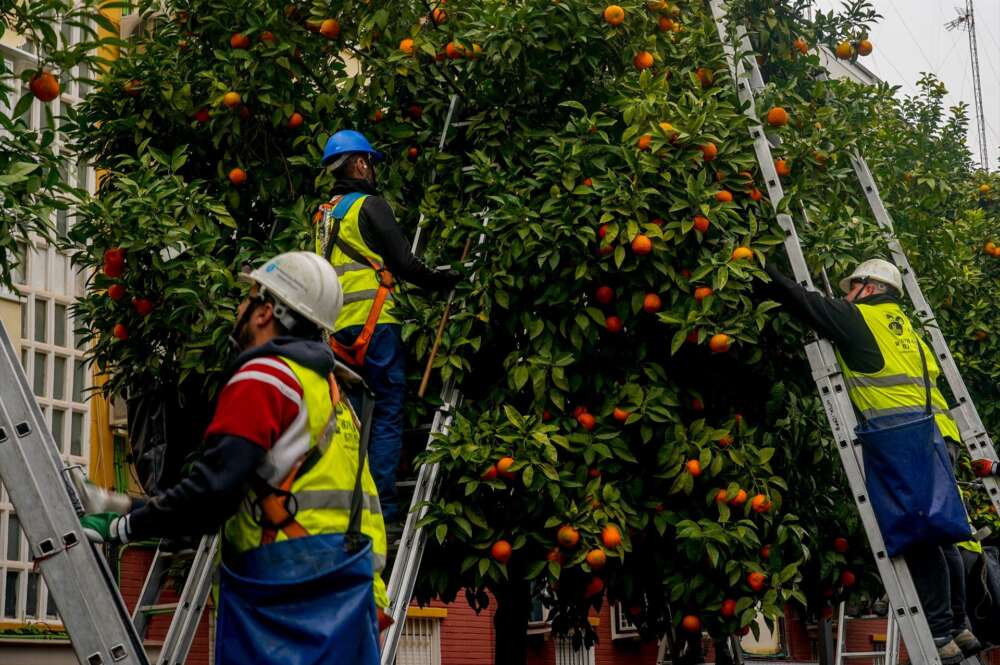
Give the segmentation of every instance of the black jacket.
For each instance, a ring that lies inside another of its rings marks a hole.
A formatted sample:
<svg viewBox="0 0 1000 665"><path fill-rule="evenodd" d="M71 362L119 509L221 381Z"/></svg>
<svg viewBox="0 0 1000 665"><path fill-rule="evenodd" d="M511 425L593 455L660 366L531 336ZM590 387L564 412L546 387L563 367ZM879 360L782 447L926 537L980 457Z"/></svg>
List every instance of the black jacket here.
<svg viewBox="0 0 1000 665"><path fill-rule="evenodd" d="M856 305L845 300L830 298L818 292L810 292L769 264L764 268L773 281L767 288L767 296L785 306L788 312L834 344L850 370L863 373L879 372L884 367L885 362L874 336ZM899 302L892 295L881 294L865 299L862 304L876 305L887 302Z"/></svg>
<svg viewBox="0 0 1000 665"><path fill-rule="evenodd" d="M203 451L191 467L190 471L178 484L144 503L138 502L127 519L130 541L158 538L173 538L214 533L235 512L251 487L251 480L266 454L265 450L253 442L237 436L221 435L206 441ZM230 368L224 382L244 364L255 358L271 356L285 356L325 376L334 370L335 358L329 346L321 342L289 337L279 337L265 344L241 353Z"/></svg>
<svg viewBox="0 0 1000 665"><path fill-rule="evenodd" d="M356 192L360 192L369 195L362 205L359 217L359 228L363 239L370 248L382 256L390 272L396 277L427 290L451 290L460 279L460 275L454 270L438 271L431 269L411 252L409 241L397 224L393 213L388 203L376 193L374 186L366 180L356 179L340 179L335 185L332 192L334 196Z"/></svg>

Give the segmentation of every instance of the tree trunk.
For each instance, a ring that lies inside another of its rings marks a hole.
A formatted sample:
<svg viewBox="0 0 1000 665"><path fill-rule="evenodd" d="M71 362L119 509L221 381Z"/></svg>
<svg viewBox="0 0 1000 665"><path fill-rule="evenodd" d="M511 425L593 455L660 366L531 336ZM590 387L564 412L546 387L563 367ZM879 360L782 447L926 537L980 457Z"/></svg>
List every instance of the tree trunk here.
<svg viewBox="0 0 1000 665"><path fill-rule="evenodd" d="M531 611L531 596L529 583L519 579L515 572L511 571L512 581L508 584L495 589L497 608L494 618L495 638L495 665L525 665L527 658L527 628Z"/></svg>

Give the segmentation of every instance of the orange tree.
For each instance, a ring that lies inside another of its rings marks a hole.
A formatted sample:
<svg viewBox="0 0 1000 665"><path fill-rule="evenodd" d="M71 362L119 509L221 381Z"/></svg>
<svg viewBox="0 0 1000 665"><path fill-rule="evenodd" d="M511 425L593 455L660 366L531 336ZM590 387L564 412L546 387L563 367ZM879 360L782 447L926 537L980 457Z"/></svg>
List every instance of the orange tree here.
<svg viewBox="0 0 1000 665"><path fill-rule="evenodd" d="M520 661L530 598L542 597L558 632L591 641L587 612L608 599L621 602L649 635L695 621L718 637L746 628L759 610L774 619L790 601L820 611L838 597L879 592L852 506L835 487L843 482L801 349L804 332L759 293L760 264L781 243L712 22L700 5L646 1L604 7L584 0L302 3L206 0L179 3L108 74L73 126L79 148L109 172L99 198L88 204L74 237L82 264L98 269L79 312L90 323L94 357L113 373L108 389L131 394L190 382L203 393L227 358L225 339L236 297L232 275L246 262L307 242L310 212L323 198L330 179L316 168L325 137L342 126L362 129L389 156L378 180L405 227L421 230L433 259L455 261L467 239L481 237L435 364L438 378L459 380L465 398L450 432L420 459L442 466L442 493L428 507L429 548L417 595L452 600L462 590L476 609L498 599L498 662ZM802 3L742 3L734 8L755 41L770 82L757 112L775 117L791 210L807 209L815 222L803 233L814 268L839 274L877 247L877 234L850 179L848 153L866 137L891 136L861 104L892 103L886 90L854 92L811 80L819 61L808 46L861 43L873 13L863 1L807 26ZM400 295L413 368L425 362L442 307L406 289ZM425 418L434 403L410 399L411 423ZM939 143L915 145L913 158L930 160ZM442 149L438 141L453 100L457 109Z"/></svg>
<svg viewBox="0 0 1000 665"><path fill-rule="evenodd" d="M14 45L41 53L37 65L16 71L11 69L9 59L0 60L0 95L7 100L8 111L0 114L0 257L0 284L11 286L11 272L18 257L17 244L27 242L30 234L52 240L55 231L54 216L60 212L65 212L80 193L68 184L60 169L65 167L54 145L57 124L51 103L58 98L66 84L72 81L90 81L88 73L103 62L96 51L101 46L113 45L114 39L98 37L98 29L113 30L114 26L98 8L102 5L109 9L115 4L92 1L40 0L27 3L4 3L0 10L0 36ZM80 26L81 35L78 43L70 44L64 40L68 32L59 32L57 21L67 26ZM37 130L29 127L30 108L33 102L41 104L42 121ZM23 93L14 101L15 82L20 79Z"/></svg>

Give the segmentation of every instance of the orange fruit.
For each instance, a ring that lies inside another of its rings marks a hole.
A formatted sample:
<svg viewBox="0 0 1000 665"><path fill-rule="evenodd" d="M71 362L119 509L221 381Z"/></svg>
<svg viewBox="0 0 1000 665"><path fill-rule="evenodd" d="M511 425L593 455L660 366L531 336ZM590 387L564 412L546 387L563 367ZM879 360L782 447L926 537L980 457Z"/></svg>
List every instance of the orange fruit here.
<svg viewBox="0 0 1000 665"><path fill-rule="evenodd" d="M783 159L776 159L775 162L775 167L778 177L785 177L791 175L791 169L787 161Z"/></svg>
<svg viewBox="0 0 1000 665"><path fill-rule="evenodd" d="M781 127L787 125L789 118L787 111L779 106L770 109L767 114L767 123L773 127Z"/></svg>
<svg viewBox="0 0 1000 665"><path fill-rule="evenodd" d="M499 474L502 478L510 480L515 476L511 469L515 462L514 457L506 456L499 459L496 465Z"/></svg>
<svg viewBox="0 0 1000 665"><path fill-rule="evenodd" d="M849 548L849 543L847 539L843 537L836 537L833 542L833 547L836 552L841 553L846 553Z"/></svg>
<svg viewBox="0 0 1000 665"><path fill-rule="evenodd" d="M622 538L621 533L618 527L612 524L608 524L602 529L601 536L602 543L606 548L615 549L622 545Z"/></svg>
<svg viewBox="0 0 1000 665"><path fill-rule="evenodd" d="M491 464L490 467L480 476L484 480L492 480L496 478L498 474L497 464Z"/></svg>
<svg viewBox="0 0 1000 665"><path fill-rule="evenodd" d="M652 134L644 134L638 138L637 145L640 150L648 150L650 146L652 139Z"/></svg>
<svg viewBox="0 0 1000 665"><path fill-rule="evenodd" d="M124 341L128 339L129 335L127 327L121 323L117 323L113 328L113 336L120 341Z"/></svg>
<svg viewBox="0 0 1000 665"><path fill-rule="evenodd" d="M593 181L592 179L588 177L583 180L582 184L586 187L592 187L593 185Z"/></svg>
<svg viewBox="0 0 1000 665"><path fill-rule="evenodd" d="M703 401L698 398L693 398L691 401L691 406L692 410L699 412L704 411L705 407Z"/></svg>
<svg viewBox="0 0 1000 665"><path fill-rule="evenodd" d="M734 438L729 434L725 435L716 441L722 448L728 447L734 443Z"/></svg>
<svg viewBox="0 0 1000 665"><path fill-rule="evenodd" d="M623 329L623 321L617 316L613 315L606 318L605 326L607 331L613 334L619 334Z"/></svg>
<svg viewBox="0 0 1000 665"><path fill-rule="evenodd" d="M588 478L596 478L601 477L602 473L599 468L588 468Z"/></svg>
<svg viewBox="0 0 1000 665"><path fill-rule="evenodd" d="M604 585L603 581L597 577L592 577L585 588L585 597L592 597L598 595L603 591Z"/></svg>
<svg viewBox="0 0 1000 665"><path fill-rule="evenodd" d="M701 233L706 233L710 225L710 221L705 217L699 215L694 218L693 223L693 228L697 231Z"/></svg>
<svg viewBox="0 0 1000 665"><path fill-rule="evenodd" d="M615 294L613 289L606 285L602 285L595 291L595 298L597 302L603 305L609 305L614 299Z"/></svg>
<svg viewBox="0 0 1000 665"><path fill-rule="evenodd" d="M769 559L770 555L770 545L765 545L759 549L760 556L764 559Z"/></svg>
<svg viewBox="0 0 1000 665"><path fill-rule="evenodd" d="M704 67L696 69L695 73L702 87L710 87L714 82L714 78L715 74L713 70Z"/></svg>
<svg viewBox="0 0 1000 665"><path fill-rule="evenodd" d="M730 500L730 505L738 507L743 505L747 502L748 495L746 491L742 489L738 490L737 495Z"/></svg>
<svg viewBox="0 0 1000 665"><path fill-rule="evenodd" d="M562 565L565 563L566 559L558 547L554 547L550 549L546 556L546 560L556 562Z"/></svg>
<svg viewBox="0 0 1000 665"><path fill-rule="evenodd" d="M871 41L867 39L863 39L858 42L857 51L862 56L867 56L871 54L873 50L873 45Z"/></svg>
<svg viewBox="0 0 1000 665"><path fill-rule="evenodd" d="M592 431L596 426L596 418L591 414L586 412L581 414L577 418L578 422L584 429L588 431Z"/></svg>
<svg viewBox="0 0 1000 665"><path fill-rule="evenodd" d="M856 577L854 573L848 570L842 572L840 578L841 584L846 588L850 588L854 586L856 582Z"/></svg>
<svg viewBox="0 0 1000 665"><path fill-rule="evenodd" d="M997 249L997 245L993 241L989 241L984 244L984 252L991 255L995 253Z"/></svg>
<svg viewBox="0 0 1000 665"><path fill-rule="evenodd" d="M223 104L227 107L231 109L235 108L241 103L242 99L238 92L230 91L225 94L223 98Z"/></svg>
<svg viewBox="0 0 1000 665"><path fill-rule="evenodd" d="M505 540L498 540L491 548L491 555L499 563L504 564L509 560L512 554L512 548L509 542Z"/></svg>
<svg viewBox="0 0 1000 665"><path fill-rule="evenodd" d="M658 20L658 27L660 31L664 32L668 32L672 30L674 26L674 22L669 18L665 16L661 16Z"/></svg>
<svg viewBox="0 0 1000 665"><path fill-rule="evenodd" d="M299 112L294 112L290 117L287 123L287 127L291 129L295 129L299 127L303 124L303 117Z"/></svg>
<svg viewBox="0 0 1000 665"><path fill-rule="evenodd" d="M412 160L417 158L419 154L419 149L416 147L410 147L407 151L408 158Z"/></svg>
<svg viewBox="0 0 1000 665"><path fill-rule="evenodd" d="M625 14L623 8L618 5L613 4L606 7L603 12L603 18L609 25L616 26L623 24Z"/></svg>
<svg viewBox="0 0 1000 665"><path fill-rule="evenodd" d="M734 616L736 609L737 601L733 599L725 599L722 604L720 610L720 614L725 618L730 618Z"/></svg>
<svg viewBox="0 0 1000 665"><path fill-rule="evenodd" d="M700 633L702 625L700 620L697 616L691 615L687 615L683 617L681 624L684 630L691 633Z"/></svg>
<svg viewBox="0 0 1000 665"><path fill-rule="evenodd" d="M650 314L658 312L661 308L662 304L660 297L654 293L647 293L644 298L643 303L643 310Z"/></svg>
<svg viewBox="0 0 1000 665"><path fill-rule="evenodd" d="M671 142L675 141L678 137L678 136L672 124L668 122L660 122L658 126Z"/></svg>
<svg viewBox="0 0 1000 665"><path fill-rule="evenodd" d="M415 52L415 41L411 38L405 38L399 42L399 50L408 55L413 55Z"/></svg>
<svg viewBox="0 0 1000 665"><path fill-rule="evenodd" d="M629 417L630 413L619 407L615 407L613 411L612 416L614 420L620 423L625 423Z"/></svg>
<svg viewBox="0 0 1000 665"><path fill-rule="evenodd" d="M445 10L440 8L435 8L432 13L432 19L436 25L441 25L447 21L447 14Z"/></svg>
<svg viewBox="0 0 1000 665"><path fill-rule="evenodd" d="M745 246L739 246L732 251L731 260L736 261L750 259L754 256L753 251L749 248Z"/></svg>
<svg viewBox="0 0 1000 665"><path fill-rule="evenodd" d="M641 71L652 67L654 63L653 55L647 51L641 51L633 58L633 63L636 69Z"/></svg>
<svg viewBox="0 0 1000 665"><path fill-rule="evenodd" d="M138 79L132 79L123 86L124 93L132 97L138 97L143 89L142 81Z"/></svg>
<svg viewBox="0 0 1000 665"><path fill-rule="evenodd" d="M985 194L991 191L991 186L988 184L981 184L979 187L979 191L981 194Z"/></svg>
<svg viewBox="0 0 1000 665"><path fill-rule="evenodd" d="M464 57L465 53L465 48L459 43L450 40L446 46L445 51L447 56L451 59L459 59Z"/></svg>
<svg viewBox="0 0 1000 665"><path fill-rule="evenodd" d="M714 143L710 142L699 146L702 153L704 161L712 161L717 158L718 152L718 148Z"/></svg>
<svg viewBox="0 0 1000 665"><path fill-rule="evenodd" d="M723 489L718 489L714 499L716 503L725 503L728 499L728 494L727 490Z"/></svg>
<svg viewBox="0 0 1000 665"><path fill-rule="evenodd" d="M341 31L341 27L338 21L333 18L327 18L322 22L319 30L320 34L329 39L335 39L339 37Z"/></svg>
<svg viewBox="0 0 1000 665"><path fill-rule="evenodd" d="M756 494L750 501L751 508L756 512L761 513L767 512L770 508L771 504L763 494Z"/></svg>
<svg viewBox="0 0 1000 665"><path fill-rule="evenodd" d="M731 344L731 339L728 335L721 333L711 336L709 343L709 348L714 353L723 353L729 351Z"/></svg>
<svg viewBox="0 0 1000 665"><path fill-rule="evenodd" d="M652 240L647 236L643 234L636 235L631 244L632 251L638 255L648 255L652 250Z"/></svg>
<svg viewBox="0 0 1000 665"><path fill-rule="evenodd" d="M713 294L713 290L709 287L699 287L695 289L694 294L695 301L701 301Z"/></svg>
<svg viewBox="0 0 1000 665"><path fill-rule="evenodd" d="M275 35L270 31L263 31L259 37L260 41L272 46L277 42Z"/></svg>
<svg viewBox="0 0 1000 665"><path fill-rule="evenodd" d="M580 536L578 530L570 525L562 525L557 533L557 541L560 546L567 549L575 547L579 541Z"/></svg>
<svg viewBox="0 0 1000 665"><path fill-rule="evenodd" d="M51 101L58 97L61 91L61 87L59 82L54 75L46 71L42 71L35 74L31 79L29 83L29 88L32 94L39 100L46 103Z"/></svg>
<svg viewBox="0 0 1000 665"><path fill-rule="evenodd" d="M809 48L808 44L804 38L800 37L793 40L793 47L801 53L801 54L806 55L808 52Z"/></svg>
<svg viewBox="0 0 1000 665"><path fill-rule="evenodd" d="M250 45L250 39L241 33L237 32L232 35L230 39L230 46L234 49L247 49Z"/></svg>
<svg viewBox="0 0 1000 665"><path fill-rule="evenodd" d="M766 580L766 574L759 572L750 572L747 576L748 585L755 591L760 591L765 586Z"/></svg>
<svg viewBox="0 0 1000 665"><path fill-rule="evenodd" d="M235 167L228 172L228 177L230 181L233 185L239 186L243 184L247 179L247 175L245 171L239 167Z"/></svg>
<svg viewBox="0 0 1000 665"><path fill-rule="evenodd" d="M603 568L606 563L606 554L602 549L596 548L589 551L586 556L586 561L593 571L597 571Z"/></svg>
<svg viewBox="0 0 1000 665"><path fill-rule="evenodd" d="M854 48L849 42L843 41L838 44L835 50L836 56L840 59L850 59L854 54Z"/></svg>
<svg viewBox="0 0 1000 665"><path fill-rule="evenodd" d="M686 470L694 477L700 476L702 472L700 461L696 459L692 459L687 461L685 465Z"/></svg>
<svg viewBox="0 0 1000 665"><path fill-rule="evenodd" d="M112 300L117 301L121 300L126 294L126 288L121 284L113 284L108 288L107 293Z"/></svg>
<svg viewBox="0 0 1000 665"><path fill-rule="evenodd" d="M722 190L715 195L716 201L720 203L728 203L733 201L733 197L732 193L727 190Z"/></svg>
<svg viewBox="0 0 1000 665"><path fill-rule="evenodd" d="M758 201L762 199L763 195L761 191L754 187L750 190L749 195L752 201Z"/></svg>

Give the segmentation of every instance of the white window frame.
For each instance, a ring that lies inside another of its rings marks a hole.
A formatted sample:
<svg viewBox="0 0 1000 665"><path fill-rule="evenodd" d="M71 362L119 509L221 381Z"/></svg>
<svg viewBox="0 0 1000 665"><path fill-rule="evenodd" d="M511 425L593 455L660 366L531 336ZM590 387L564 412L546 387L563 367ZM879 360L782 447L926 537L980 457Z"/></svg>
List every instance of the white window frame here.
<svg viewBox="0 0 1000 665"><path fill-rule="evenodd" d="M555 665L596 665L596 651L595 647L574 649L571 640L562 638L558 638L554 641L555 651Z"/></svg>
<svg viewBox="0 0 1000 665"><path fill-rule="evenodd" d="M441 665L441 620L436 617L408 617L405 622L396 655L396 665Z"/></svg>
<svg viewBox="0 0 1000 665"><path fill-rule="evenodd" d="M83 276L72 266L68 257L42 239L35 236L24 250L23 263L15 273L17 297L22 304L22 331L11 331L12 335L20 335L21 359L24 370L48 425L52 429L54 413L63 413L62 431L57 442L62 459L69 464L88 465L90 450L90 408L84 395L91 384L90 370L83 362L84 352L75 345L74 321L69 308L83 292ZM0 623L42 623L61 626L44 581L29 557L29 547L23 532L11 534L11 518L15 513L6 490L0 484ZM17 45L0 44L0 55L15 74L38 66L33 45L23 41ZM63 81L61 96L49 103L55 123L64 106L80 102L81 83ZM81 168L73 163L67 176L71 184L93 192L95 171L88 166ZM46 119L44 104L35 99L24 116L29 127L38 129ZM16 77L10 83L13 89L10 99L0 101L3 111L9 113L28 86ZM64 308L63 344L55 344L55 314L57 307ZM74 43L80 41L80 28L76 26L59 27L59 33ZM61 390L58 399L54 384L56 358L64 362ZM44 308L45 323L42 340L36 340L35 325L40 308ZM35 359L44 361L41 390L36 390ZM78 448L74 451L72 446L74 416L78 425ZM9 560L10 538L16 538L17 557ZM32 603L35 611L29 615L29 583L34 587ZM58 133L53 149L58 155L62 148L62 137ZM81 374L77 394L74 394L76 372ZM66 214L66 231L72 223L72 215ZM8 611L8 596L14 601L12 611ZM17 588L8 588L8 576Z"/></svg>

